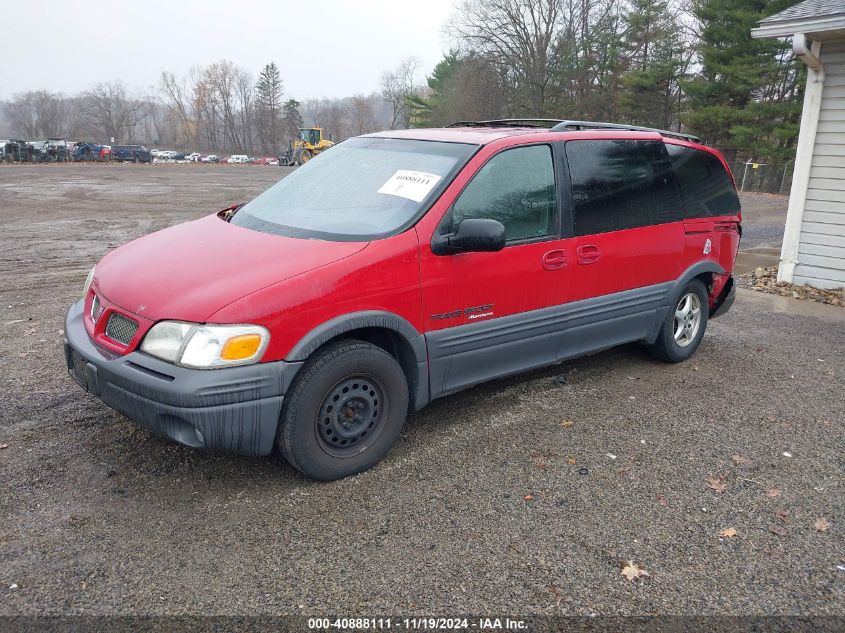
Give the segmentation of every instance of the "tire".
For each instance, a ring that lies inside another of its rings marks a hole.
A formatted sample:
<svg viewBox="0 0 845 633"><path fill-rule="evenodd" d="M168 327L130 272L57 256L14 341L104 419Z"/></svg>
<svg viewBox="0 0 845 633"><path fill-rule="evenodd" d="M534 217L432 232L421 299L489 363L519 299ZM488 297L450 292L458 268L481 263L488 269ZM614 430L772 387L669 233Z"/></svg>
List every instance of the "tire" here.
<svg viewBox="0 0 845 633"><path fill-rule="evenodd" d="M308 150L303 150L297 155L296 163L301 166L311 160L312 156L311 152Z"/></svg>
<svg viewBox="0 0 845 633"><path fill-rule="evenodd" d="M327 345L308 360L295 379L285 399L276 440L277 445L287 461L307 477L326 481L340 479L369 469L384 457L398 438L408 412L408 385L400 364L383 349L364 341L349 339Z"/></svg>
<svg viewBox="0 0 845 633"><path fill-rule="evenodd" d="M683 289L669 311L655 342L647 347L650 353L660 360L671 363L683 362L693 355L703 339L709 317L709 299L707 291L701 280L693 278Z"/></svg>

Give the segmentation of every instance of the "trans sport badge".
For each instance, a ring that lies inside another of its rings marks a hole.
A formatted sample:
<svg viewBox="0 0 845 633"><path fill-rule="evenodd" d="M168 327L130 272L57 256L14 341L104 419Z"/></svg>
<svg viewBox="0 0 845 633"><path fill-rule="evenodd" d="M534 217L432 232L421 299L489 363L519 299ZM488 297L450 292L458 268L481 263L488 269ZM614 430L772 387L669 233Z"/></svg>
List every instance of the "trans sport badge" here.
<svg viewBox="0 0 845 633"><path fill-rule="evenodd" d="M708 256L712 249L712 243L710 239L708 238L705 243L703 249L703 254Z"/></svg>

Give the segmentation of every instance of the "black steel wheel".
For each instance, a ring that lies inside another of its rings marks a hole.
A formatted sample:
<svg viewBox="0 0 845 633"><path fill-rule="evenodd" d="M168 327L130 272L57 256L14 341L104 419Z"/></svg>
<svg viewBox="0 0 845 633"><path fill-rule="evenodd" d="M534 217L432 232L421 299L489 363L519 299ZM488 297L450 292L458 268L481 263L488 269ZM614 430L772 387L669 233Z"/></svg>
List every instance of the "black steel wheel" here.
<svg viewBox="0 0 845 633"><path fill-rule="evenodd" d="M374 376L358 375L342 380L327 394L321 406L316 420L318 441L328 454L343 457L359 452L368 445L372 444L382 429L384 418L381 414L385 409L379 405L386 405L383 387Z"/></svg>
<svg viewBox="0 0 845 633"><path fill-rule="evenodd" d="M408 408L408 383L402 368L394 357L379 347L364 341L348 339L328 344L312 356L298 374L285 397L276 443L286 459L304 474L315 479L334 480L366 470L385 456L398 437L405 420Z"/></svg>

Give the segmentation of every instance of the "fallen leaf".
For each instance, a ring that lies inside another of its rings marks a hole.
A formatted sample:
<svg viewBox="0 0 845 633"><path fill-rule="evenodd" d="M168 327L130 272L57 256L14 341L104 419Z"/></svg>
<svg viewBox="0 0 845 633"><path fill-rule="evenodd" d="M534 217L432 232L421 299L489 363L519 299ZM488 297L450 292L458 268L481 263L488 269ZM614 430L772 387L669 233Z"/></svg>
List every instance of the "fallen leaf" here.
<svg viewBox="0 0 845 633"><path fill-rule="evenodd" d="M766 489L765 494L766 496L772 498L781 496L781 490L776 488Z"/></svg>
<svg viewBox="0 0 845 633"><path fill-rule="evenodd" d="M739 454L733 454L731 457L732 461L737 465L750 464L752 460L746 457Z"/></svg>
<svg viewBox="0 0 845 633"><path fill-rule="evenodd" d="M576 458L575 458L571 456L567 458L567 464L571 465L575 465L577 462Z"/></svg>
<svg viewBox="0 0 845 633"><path fill-rule="evenodd" d="M560 423L561 427L565 428L569 428L573 426L574 422L571 420L565 420Z"/></svg>
<svg viewBox="0 0 845 633"><path fill-rule="evenodd" d="M655 496L659 504L663 507L668 507L668 500L662 495L659 494Z"/></svg>
<svg viewBox="0 0 845 633"><path fill-rule="evenodd" d="M719 536L725 538L734 538L737 534L737 531L733 527L724 529L719 532Z"/></svg>
<svg viewBox="0 0 845 633"><path fill-rule="evenodd" d="M529 502L534 500L534 496L530 494L524 496L524 501L525 501Z"/></svg>
<svg viewBox="0 0 845 633"><path fill-rule="evenodd" d="M540 461L535 463L535 467L540 470L547 470L548 466L545 462Z"/></svg>
<svg viewBox="0 0 845 633"><path fill-rule="evenodd" d="M621 574L625 576L628 580L633 582L634 580L650 575L645 569L641 568L632 561L630 559L622 569Z"/></svg>
<svg viewBox="0 0 845 633"><path fill-rule="evenodd" d="M10 446L6 443L2 443L4 444L0 444L0 450L8 448Z"/></svg>
<svg viewBox="0 0 845 633"><path fill-rule="evenodd" d="M823 517L815 519L814 526L816 532L826 532L829 528L831 524Z"/></svg>
<svg viewBox="0 0 845 633"><path fill-rule="evenodd" d="M783 523L787 523L789 519L789 511L782 509L780 509L774 512L775 517Z"/></svg>
<svg viewBox="0 0 845 633"><path fill-rule="evenodd" d="M718 493L724 493L727 487L724 482L723 477L715 477L711 476L706 479L709 488L713 490Z"/></svg>
<svg viewBox="0 0 845 633"><path fill-rule="evenodd" d="M781 526L777 525L770 526L768 531L779 536L787 536L787 530Z"/></svg>

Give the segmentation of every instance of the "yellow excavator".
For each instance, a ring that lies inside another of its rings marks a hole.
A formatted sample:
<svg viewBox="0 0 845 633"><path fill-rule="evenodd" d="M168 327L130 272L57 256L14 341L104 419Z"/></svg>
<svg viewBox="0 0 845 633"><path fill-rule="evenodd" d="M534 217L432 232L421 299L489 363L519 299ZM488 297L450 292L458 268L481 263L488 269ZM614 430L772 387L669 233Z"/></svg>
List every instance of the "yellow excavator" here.
<svg viewBox="0 0 845 633"><path fill-rule="evenodd" d="M280 158L280 164L288 166L304 164L323 151L333 146L335 143L327 139L323 139L323 128L315 127L313 128L300 128L300 137L297 141L290 141L288 150Z"/></svg>

